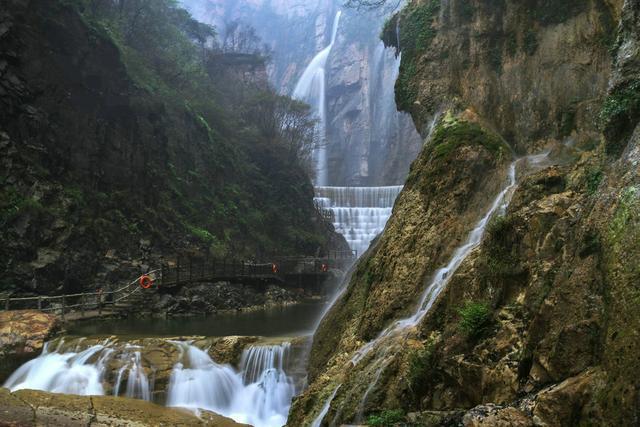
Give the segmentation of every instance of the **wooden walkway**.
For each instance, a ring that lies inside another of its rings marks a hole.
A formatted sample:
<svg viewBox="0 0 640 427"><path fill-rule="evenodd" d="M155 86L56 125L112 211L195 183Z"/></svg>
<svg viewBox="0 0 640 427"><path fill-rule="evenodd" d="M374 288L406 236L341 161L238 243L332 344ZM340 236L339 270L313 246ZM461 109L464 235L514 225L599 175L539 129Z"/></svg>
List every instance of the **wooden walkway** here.
<svg viewBox="0 0 640 427"><path fill-rule="evenodd" d="M202 283L228 281L239 283L264 285L276 283L282 286L304 287L310 284L316 287L328 277L332 268L345 268L355 261L355 253L333 253L333 256L321 258L305 257L280 257L269 263L260 263L210 259L206 257L192 257L178 256L175 261L166 263L159 269L148 272L122 287L109 291L98 290L93 292L70 294L56 296L10 297L0 298L0 310L35 309L60 315L63 321L71 321L112 316L144 300L144 294L162 288L172 288L194 283ZM147 275L154 284L148 289L141 288L141 278Z"/></svg>

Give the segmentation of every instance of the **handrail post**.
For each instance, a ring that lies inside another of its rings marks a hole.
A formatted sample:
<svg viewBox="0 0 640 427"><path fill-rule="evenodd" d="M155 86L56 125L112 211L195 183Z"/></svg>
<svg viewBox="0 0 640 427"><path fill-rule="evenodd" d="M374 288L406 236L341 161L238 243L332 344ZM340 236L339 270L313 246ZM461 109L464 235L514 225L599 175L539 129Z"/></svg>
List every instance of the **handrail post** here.
<svg viewBox="0 0 640 427"><path fill-rule="evenodd" d="M180 257L178 254L176 264L176 285L179 285L180 281Z"/></svg>
<svg viewBox="0 0 640 427"><path fill-rule="evenodd" d="M5 301L5 310L8 311L9 311L10 303L10 298L8 295Z"/></svg>
<svg viewBox="0 0 640 427"><path fill-rule="evenodd" d="M80 303L81 313L81 317L85 318L85 296L83 293L80 298L81 298Z"/></svg>
<svg viewBox="0 0 640 427"><path fill-rule="evenodd" d="M62 302L61 317L64 322L65 316L65 306L66 302L65 295L62 295Z"/></svg>
<svg viewBox="0 0 640 427"><path fill-rule="evenodd" d="M41 311L42 309L42 297L40 296L38 296L38 310Z"/></svg>
<svg viewBox="0 0 640 427"><path fill-rule="evenodd" d="M100 294L98 293L96 296L97 301L98 315L101 316L102 314L102 299ZM114 293L112 297L115 306L115 304L116 294ZM114 309L112 306L112 310Z"/></svg>

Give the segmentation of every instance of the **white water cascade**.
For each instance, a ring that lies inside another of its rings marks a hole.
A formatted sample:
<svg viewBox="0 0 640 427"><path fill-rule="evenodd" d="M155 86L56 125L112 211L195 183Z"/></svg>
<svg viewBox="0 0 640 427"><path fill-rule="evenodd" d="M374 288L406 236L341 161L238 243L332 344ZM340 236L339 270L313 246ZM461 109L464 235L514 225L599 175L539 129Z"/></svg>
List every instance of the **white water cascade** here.
<svg viewBox="0 0 640 427"><path fill-rule="evenodd" d="M471 252L475 248L480 244L487 225L495 213L504 213L508 205L512 191L516 185L516 160L509 166L507 184L494 200L489 209L472 230L463 244L456 249L447 265L437 270L432 279L424 291L413 315L395 322L381 332L377 338L371 341L358 350L352 360L354 365L364 358L379 342L408 328L415 326L420 323L450 279L458 268Z"/></svg>
<svg viewBox="0 0 640 427"><path fill-rule="evenodd" d="M316 185L326 185L328 181L326 134L325 68L328 57L334 44L342 11L338 11L335 16L329 45L319 52L311 61L303 73L296 85L293 92L292 97L310 104L318 118L318 124L316 128L316 134L317 142L314 151L314 157L317 172L316 181Z"/></svg>
<svg viewBox="0 0 640 427"><path fill-rule="evenodd" d="M113 392L114 396L119 396L122 383L126 376L126 387L122 395L131 398L136 398L149 401L151 400L151 388L150 383L142 365L141 355L139 346L135 346L127 345L124 352L121 357L123 364L118 372Z"/></svg>
<svg viewBox="0 0 640 427"><path fill-rule="evenodd" d="M210 410L231 418L238 422L251 424L256 427L279 427L285 424L295 388L292 378L285 372L286 361L290 351L290 344L249 347L243 351L239 372L227 365L220 365L213 361L206 352L186 343L176 343L182 350L182 361L176 364L172 372L168 391L167 406Z"/></svg>
<svg viewBox="0 0 640 427"><path fill-rule="evenodd" d="M366 187L331 187L321 186L315 188L316 196L315 201L320 208L328 210L332 212L334 226L337 232L343 235L347 241L351 249L357 251L358 256L365 252L372 240L382 231L391 215L394 201L404 186Z"/></svg>
<svg viewBox="0 0 640 427"><path fill-rule="evenodd" d="M467 257L481 242L487 225L492 217L497 214L504 214L507 208L516 185L516 166L519 161L513 161L508 170L508 177L506 185L496 197L488 210L471 231L463 244L456 249L447 265L437 270L429 284L425 288L415 312L409 317L396 321L382 331L378 337L362 346L351 359L351 364L355 366L369 353L385 340L400 336L409 329L418 325L430 309L440 293L459 267ZM373 382L368 387L363 396L358 408L358 418L362 418L367 397L376 384L386 366L386 358L389 348L388 346L382 353L379 361L373 362L378 365ZM341 385L340 383L325 403L319 414L314 421L314 425L320 425L328 412L332 401Z"/></svg>
<svg viewBox="0 0 640 427"><path fill-rule="evenodd" d="M102 380L105 369L105 364L112 351L103 345L94 345L80 352L69 351L69 352L50 351L45 343L42 354L37 358L26 363L19 368L9 377L3 386L13 391L24 389L30 389L47 391L57 393L84 395L104 395Z"/></svg>

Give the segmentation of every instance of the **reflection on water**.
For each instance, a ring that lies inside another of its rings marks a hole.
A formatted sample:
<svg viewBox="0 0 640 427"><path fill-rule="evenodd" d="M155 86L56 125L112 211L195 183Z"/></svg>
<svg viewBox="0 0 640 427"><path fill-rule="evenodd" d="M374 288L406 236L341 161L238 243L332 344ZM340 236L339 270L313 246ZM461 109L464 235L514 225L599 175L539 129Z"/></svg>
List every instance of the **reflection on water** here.
<svg viewBox="0 0 640 427"><path fill-rule="evenodd" d="M81 321L69 326L68 334L81 336L104 335L163 336L187 336L192 335L215 336L243 335L274 336L298 336L311 333L326 304L326 301L310 301L288 306L250 311L245 311L212 315L205 317L177 318L166 319L146 318L137 318L102 320Z"/></svg>

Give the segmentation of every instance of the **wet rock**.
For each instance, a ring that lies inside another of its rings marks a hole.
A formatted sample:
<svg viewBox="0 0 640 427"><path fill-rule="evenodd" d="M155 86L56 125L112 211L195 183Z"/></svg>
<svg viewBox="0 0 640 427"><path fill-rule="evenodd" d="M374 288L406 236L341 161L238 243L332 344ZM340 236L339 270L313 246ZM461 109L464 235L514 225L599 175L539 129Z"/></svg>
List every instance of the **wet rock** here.
<svg viewBox="0 0 640 427"><path fill-rule="evenodd" d="M518 409L511 407L503 407L491 404L488 404L475 407L466 413L462 419L462 425L466 427L532 427L535 425L529 416Z"/></svg>
<svg viewBox="0 0 640 427"><path fill-rule="evenodd" d="M0 382L3 382L6 377L21 364L27 360L36 357L42 350L44 343L54 337L62 329L57 316L33 310L21 310L19 311L6 311L0 312Z"/></svg>
<svg viewBox="0 0 640 427"><path fill-rule="evenodd" d="M199 417L188 411L164 407L140 400L106 396L80 396L57 394L31 390L22 390L12 393L2 387L0 391L0 424L5 425L27 426L46 425L87 426L103 427L117 425L140 426L199 426L203 425L225 427L242 426L232 420L208 411L201 411Z"/></svg>

